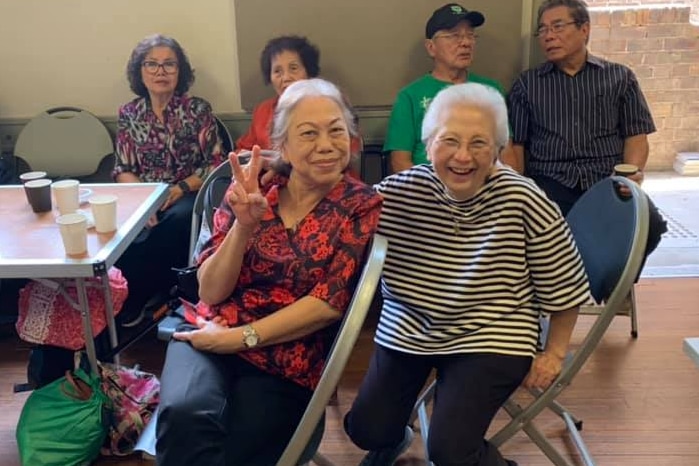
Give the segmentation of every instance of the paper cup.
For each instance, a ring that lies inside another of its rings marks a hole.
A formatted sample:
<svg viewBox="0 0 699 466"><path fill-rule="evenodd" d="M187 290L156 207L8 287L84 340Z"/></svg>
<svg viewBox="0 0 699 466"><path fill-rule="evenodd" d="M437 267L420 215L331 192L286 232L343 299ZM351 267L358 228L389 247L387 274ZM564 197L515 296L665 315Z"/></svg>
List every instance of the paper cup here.
<svg viewBox="0 0 699 466"><path fill-rule="evenodd" d="M45 179L37 179L35 180L27 181L24 185L25 192L27 196L27 199L32 208L35 213L41 213L51 211L52 207L51 196L51 180Z"/></svg>
<svg viewBox="0 0 699 466"><path fill-rule="evenodd" d="M60 231L64 246L67 255L80 255L87 252L87 220L84 214L71 213L57 217L56 222L59 226Z"/></svg>
<svg viewBox="0 0 699 466"><path fill-rule="evenodd" d="M23 184L27 182L32 180L36 180L46 178L47 174L46 172L42 171L32 171L30 172L26 172L22 174L19 176L20 180Z"/></svg>
<svg viewBox="0 0 699 466"><path fill-rule="evenodd" d="M626 177L636 174L639 170L638 166L631 164L618 164L614 166L614 175Z"/></svg>
<svg viewBox="0 0 699 466"><path fill-rule="evenodd" d="M94 219L96 233L107 233L115 231L117 226L117 196L111 195L97 195L91 197L89 201Z"/></svg>
<svg viewBox="0 0 699 466"><path fill-rule="evenodd" d="M63 215L73 213L79 209L79 181L75 180L63 180L52 183L51 187L53 192L54 199L60 214Z"/></svg>

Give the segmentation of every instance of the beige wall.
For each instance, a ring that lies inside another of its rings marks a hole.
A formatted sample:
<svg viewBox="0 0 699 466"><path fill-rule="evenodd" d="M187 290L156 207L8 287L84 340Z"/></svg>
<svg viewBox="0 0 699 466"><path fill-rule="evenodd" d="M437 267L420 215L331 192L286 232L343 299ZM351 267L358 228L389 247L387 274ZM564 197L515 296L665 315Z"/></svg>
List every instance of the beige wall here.
<svg viewBox="0 0 699 466"><path fill-rule="evenodd" d="M234 11L231 0L124 0L112 1L90 0L1 0L0 6L0 118L28 118L50 107L69 105L82 107L100 116L114 116L119 105L132 98L125 76L126 61L135 44L146 35L157 32L173 36L182 44L197 72L192 93L210 100L216 112L235 112L240 110L238 75L234 28Z"/></svg>
<svg viewBox="0 0 699 466"><path fill-rule="evenodd" d="M85 108L100 116L113 132L117 107L132 98L124 74L126 60L135 43L146 35L157 31L176 37L186 49L197 72L197 80L191 92L209 100L236 137L248 127L249 115L242 112L236 34L235 6L237 2L254 2L258 0L120 0L114 2L98 0L0 0L0 153L11 154L17 136L28 119L41 111L54 106L73 105ZM595 7L591 48L593 52L626 64L636 71L651 106L659 131L651 137L652 151L649 168L668 169L677 150L697 150L699 142L696 137L699 72L699 33L689 23L690 15L699 16L699 0L675 0L674 8L644 8L637 5L651 0L589 0ZM527 58L534 67L542 58L535 41L531 41L535 13L542 0L522 0L521 34L518 53L526 67ZM360 110L363 132L368 143L382 143L389 107ZM484 66L500 57L481 47L475 60ZM494 29L483 35L495 41L498 37ZM260 47L256 46L253 51L256 57ZM518 65L511 59L512 70ZM360 28L357 37L363 37Z"/></svg>

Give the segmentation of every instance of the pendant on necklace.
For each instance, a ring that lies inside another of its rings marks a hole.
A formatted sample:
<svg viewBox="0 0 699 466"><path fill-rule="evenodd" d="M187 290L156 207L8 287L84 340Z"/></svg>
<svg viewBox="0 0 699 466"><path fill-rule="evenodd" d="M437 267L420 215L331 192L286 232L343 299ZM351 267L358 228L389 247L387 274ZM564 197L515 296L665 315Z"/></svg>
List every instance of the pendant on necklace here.
<svg viewBox="0 0 699 466"><path fill-rule="evenodd" d="M455 220L454 222L454 226L453 231L455 236L459 236L460 232L460 224L459 222Z"/></svg>

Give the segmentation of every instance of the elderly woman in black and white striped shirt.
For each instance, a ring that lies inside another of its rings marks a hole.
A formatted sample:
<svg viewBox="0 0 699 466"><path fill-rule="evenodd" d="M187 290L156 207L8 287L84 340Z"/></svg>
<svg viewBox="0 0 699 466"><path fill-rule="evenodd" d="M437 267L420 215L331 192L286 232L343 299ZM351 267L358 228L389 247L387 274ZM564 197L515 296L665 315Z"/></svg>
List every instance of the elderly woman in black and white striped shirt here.
<svg viewBox="0 0 699 466"><path fill-rule="evenodd" d="M497 162L498 155L509 139L506 104L499 92L477 83L454 85L440 92L432 102L423 121L422 135L431 164L420 165L388 177L376 187L385 199L378 231L390 240L382 284L383 306L375 339L376 346L367 374L345 422L348 435L360 447L369 451L362 465L390 465L408 447L413 433L406 426L415 401L432 369L436 369L437 383L428 444L430 457L436 465L514 465L483 438L495 413L520 384L545 388L559 375L579 308L590 295L585 271L571 234L559 210L533 182ZM536 353L541 311L551 315L550 333L545 351Z"/></svg>

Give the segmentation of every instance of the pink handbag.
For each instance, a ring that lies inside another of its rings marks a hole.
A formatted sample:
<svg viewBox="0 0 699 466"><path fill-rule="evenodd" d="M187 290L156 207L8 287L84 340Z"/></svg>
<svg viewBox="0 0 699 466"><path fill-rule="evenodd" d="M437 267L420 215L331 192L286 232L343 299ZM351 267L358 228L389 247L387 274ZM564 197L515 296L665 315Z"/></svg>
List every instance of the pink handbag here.
<svg viewBox="0 0 699 466"><path fill-rule="evenodd" d="M33 280L20 290L19 299L19 312L16 329L20 338L31 343L56 346L72 350L79 350L85 346L80 310L73 307L63 294L64 292L77 304L77 290L73 281L67 279L63 280L50 280L48 284ZM90 278L85 281L93 334L97 336L106 326L105 305L104 293L98 278ZM108 272L114 315L119 313L128 294L127 282L118 268L112 267ZM52 282L57 283L62 286L48 286Z"/></svg>

